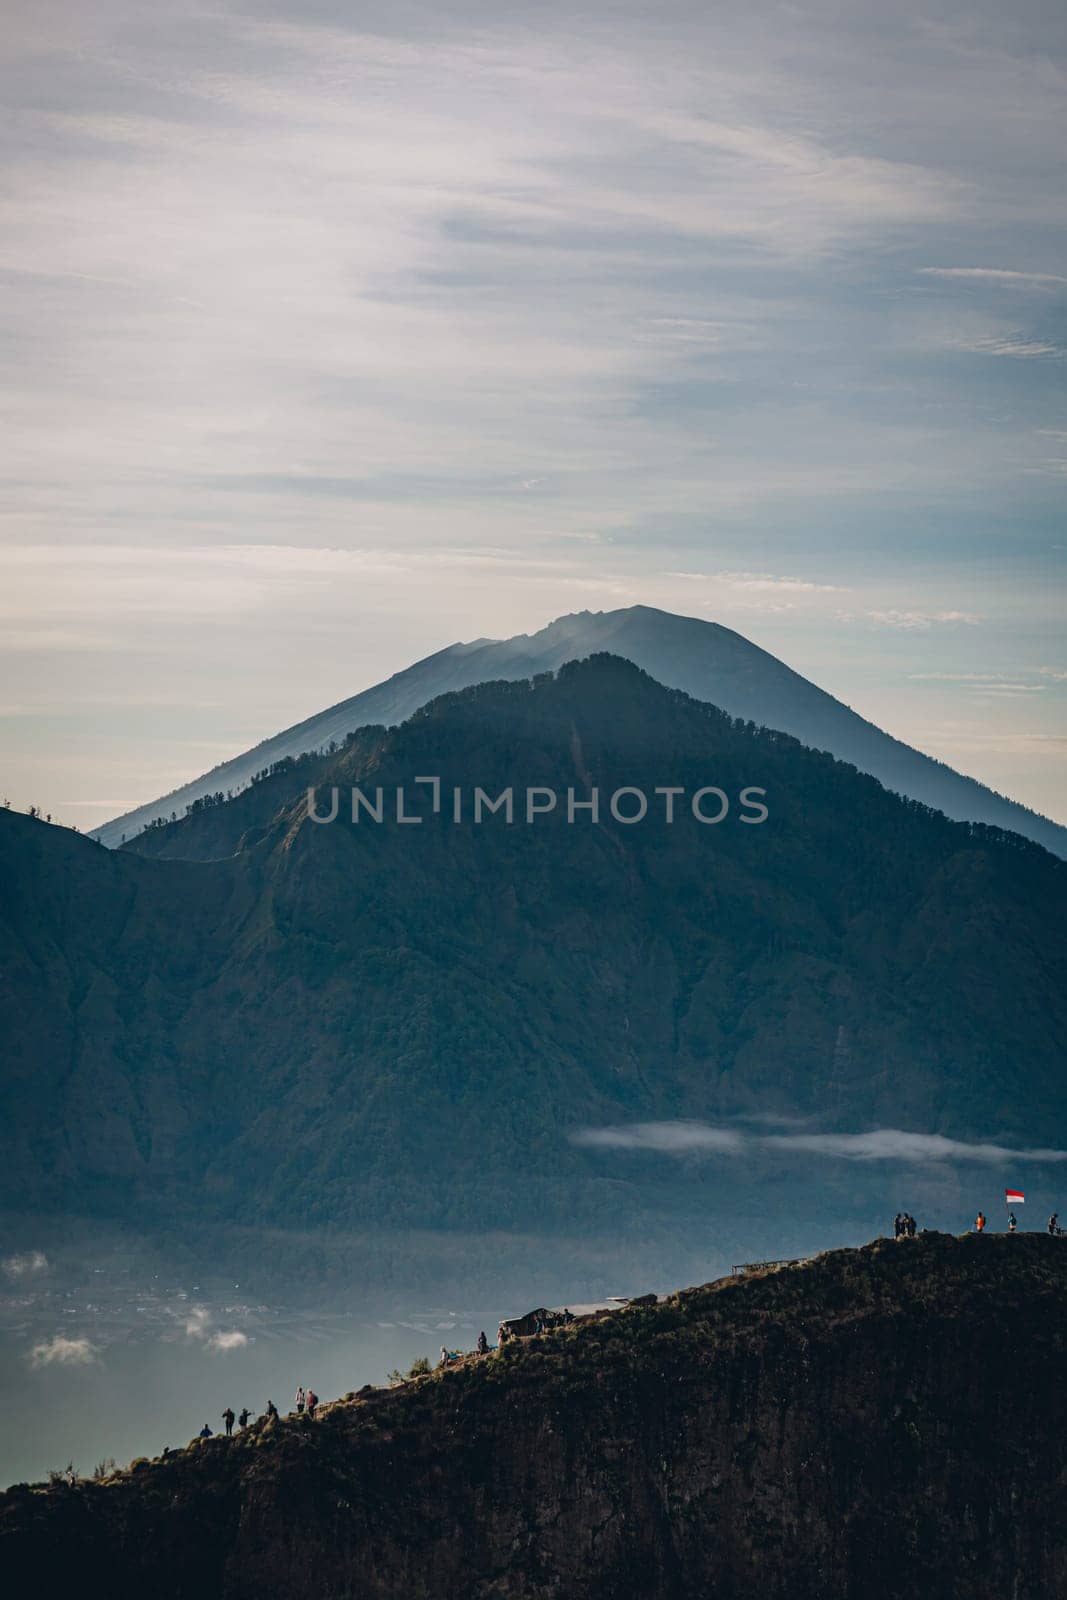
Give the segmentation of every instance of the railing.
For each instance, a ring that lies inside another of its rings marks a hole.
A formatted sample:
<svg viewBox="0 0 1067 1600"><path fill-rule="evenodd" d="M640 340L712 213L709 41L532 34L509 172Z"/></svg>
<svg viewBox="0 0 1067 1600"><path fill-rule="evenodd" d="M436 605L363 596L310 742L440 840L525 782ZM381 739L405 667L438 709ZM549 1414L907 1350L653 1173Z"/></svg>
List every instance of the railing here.
<svg viewBox="0 0 1067 1600"><path fill-rule="evenodd" d="M800 1264L808 1258L782 1258L732 1265L732 1275L744 1275L764 1270L781 1268L787 1266Z"/></svg>

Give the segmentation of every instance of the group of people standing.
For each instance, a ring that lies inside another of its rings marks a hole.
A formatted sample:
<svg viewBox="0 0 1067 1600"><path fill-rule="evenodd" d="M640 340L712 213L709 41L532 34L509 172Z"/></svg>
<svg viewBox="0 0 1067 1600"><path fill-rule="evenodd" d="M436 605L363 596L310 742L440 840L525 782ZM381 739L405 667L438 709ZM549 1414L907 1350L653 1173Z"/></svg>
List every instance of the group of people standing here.
<svg viewBox="0 0 1067 1600"><path fill-rule="evenodd" d="M915 1219L907 1212L897 1214L894 1224L894 1237L898 1239L904 1237L915 1237L917 1230ZM1057 1236L1063 1233L1058 1221L1058 1213L1053 1213L1048 1219L1047 1230L1050 1236ZM975 1233L981 1234L986 1231L988 1224L985 1214L980 1210L977 1215L973 1226ZM1013 1210L1008 1212L1007 1231L1014 1234L1017 1230L1017 1219Z"/></svg>
<svg viewBox="0 0 1067 1600"><path fill-rule="evenodd" d="M445 1345L441 1346L439 1366L446 1366L461 1359L462 1351L450 1351ZM486 1355L490 1349L486 1333L483 1329L479 1334L475 1347L476 1353L480 1356Z"/></svg>
<svg viewBox="0 0 1067 1600"><path fill-rule="evenodd" d="M983 1234L987 1227L987 1220L984 1214L980 1209L975 1219L974 1230L977 1234ZM1017 1230L1017 1220L1014 1211L1009 1211L1007 1221L1007 1231L1014 1234ZM1053 1224L1055 1215L1050 1219L1049 1230L1050 1234L1054 1231Z"/></svg>
<svg viewBox="0 0 1067 1600"><path fill-rule="evenodd" d="M225 1428L225 1435L228 1437L232 1435L235 1419L242 1431L246 1428L252 1419L252 1415L247 1407L243 1408L239 1416L235 1416L233 1409L228 1406L221 1415Z"/></svg>
<svg viewBox="0 0 1067 1600"><path fill-rule="evenodd" d="M221 1414L225 1437L232 1437L235 1422L240 1431L244 1431L256 1419L248 1407L244 1407L239 1414L235 1413L232 1407L228 1406ZM309 1387L306 1391L301 1385L296 1392L295 1409L299 1415L306 1411L308 1415L313 1417L319 1401L318 1396ZM271 1398L267 1403L262 1419L266 1422L277 1420L279 1416L278 1409ZM200 1439L214 1438L214 1432L206 1422L198 1435Z"/></svg>

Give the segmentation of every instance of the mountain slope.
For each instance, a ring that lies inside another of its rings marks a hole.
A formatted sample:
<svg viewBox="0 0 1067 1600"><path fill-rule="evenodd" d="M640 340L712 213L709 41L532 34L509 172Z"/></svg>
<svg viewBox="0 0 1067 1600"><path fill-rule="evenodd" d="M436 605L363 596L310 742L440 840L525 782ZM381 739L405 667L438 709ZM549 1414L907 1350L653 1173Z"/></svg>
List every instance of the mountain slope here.
<svg viewBox="0 0 1067 1600"><path fill-rule="evenodd" d="M114 1600L332 1600L359 1594L362 1600L702 1600L711 1594L729 1600L967 1600L1040 1600L1067 1592L1067 1518L1064 1511L1062 1366L1067 1322L1067 1244L1042 1236L956 1239L934 1234L827 1255L800 1267L686 1291L657 1305L612 1313L387 1391L362 1391L310 1418L258 1424L233 1440L214 1438L96 1483L14 1490L0 1497L0 1558L17 1594L107 1593Z"/></svg>
<svg viewBox="0 0 1067 1600"><path fill-rule="evenodd" d="M442 693L493 680L515 680L558 669L565 661L606 651L631 660L664 684L717 705L732 715L790 733L812 748L823 749L877 777L886 786L962 820L980 821L1016 831L1067 857L1067 830L892 738L737 633L716 624L636 605L621 611L566 615L534 635L455 645L273 737L159 801L133 810L98 829L95 836L112 848L160 817L181 816L188 805L205 795L241 789L258 772L282 759L324 748L364 724L396 724Z"/></svg>
<svg viewBox="0 0 1067 1600"><path fill-rule="evenodd" d="M1061 1044L1067 1027L1067 865L1016 836L946 820L788 737L738 723L611 657L597 657L531 683L486 685L438 700L394 731L368 729L339 752L277 773L258 817L259 788L159 835L240 820L245 847L219 861L146 860L13 815L0 815L0 958L8 975L0 1016L8 1063L0 1104L11 1147L0 1177L0 1204L61 1207L75 1193L87 1208L270 1223L573 1229L637 1218L700 1218L740 1180L748 1187L742 1219L815 1215L828 1204L868 1206L874 1182L795 1166L787 1154L693 1167L575 1146L576 1129L649 1119L799 1116L848 1131L885 1126L1046 1146L1064 1142L1067 1108ZM566 821L564 806L532 823L455 824L413 777L496 795L508 784L610 794L621 785L766 789L768 821L701 826L683 804L673 825L654 804L642 823ZM309 780L327 807L331 787L404 785L418 825L310 821L305 800Z"/></svg>

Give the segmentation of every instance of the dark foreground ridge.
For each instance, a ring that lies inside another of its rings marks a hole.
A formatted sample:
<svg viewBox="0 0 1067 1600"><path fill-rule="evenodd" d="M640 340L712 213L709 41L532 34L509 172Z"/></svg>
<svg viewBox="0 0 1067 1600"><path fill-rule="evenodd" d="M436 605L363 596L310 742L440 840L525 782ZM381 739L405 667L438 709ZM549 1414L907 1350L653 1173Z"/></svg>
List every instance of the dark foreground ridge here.
<svg viewBox="0 0 1067 1600"><path fill-rule="evenodd" d="M102 1482L13 1489L0 1499L0 1564L10 1593L39 1598L104 1593L116 1600L341 1600L746 1600L1042 1600L1067 1593L1067 1517L1062 1370L1067 1309L1067 1244L1038 1234L979 1238L927 1234L684 1291L655 1306L629 1307L384 1391L366 1390L322 1409L321 1417L265 1423L232 1440L210 1439Z"/></svg>

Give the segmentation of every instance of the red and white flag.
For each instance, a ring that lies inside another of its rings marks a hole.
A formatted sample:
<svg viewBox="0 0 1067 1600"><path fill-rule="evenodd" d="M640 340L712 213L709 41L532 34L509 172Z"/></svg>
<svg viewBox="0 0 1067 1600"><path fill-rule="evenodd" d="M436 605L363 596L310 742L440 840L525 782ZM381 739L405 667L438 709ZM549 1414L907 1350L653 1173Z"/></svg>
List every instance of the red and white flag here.
<svg viewBox="0 0 1067 1600"><path fill-rule="evenodd" d="M1009 1206L1016 1204L1024 1204L1025 1198L1023 1192L1013 1189L1007 1189L1005 1192L1005 1203Z"/></svg>

